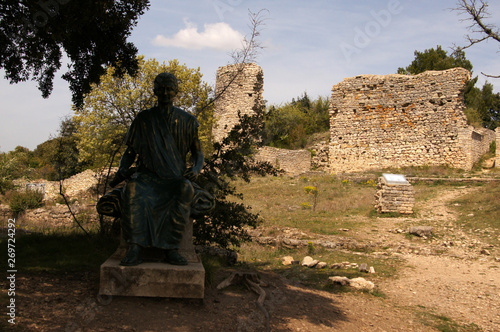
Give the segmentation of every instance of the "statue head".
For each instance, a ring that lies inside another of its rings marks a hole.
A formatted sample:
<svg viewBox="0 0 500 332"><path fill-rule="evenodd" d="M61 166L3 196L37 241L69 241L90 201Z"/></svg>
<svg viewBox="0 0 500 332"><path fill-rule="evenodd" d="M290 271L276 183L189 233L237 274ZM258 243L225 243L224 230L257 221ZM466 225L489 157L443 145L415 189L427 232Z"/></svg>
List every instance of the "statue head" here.
<svg viewBox="0 0 500 332"><path fill-rule="evenodd" d="M178 84L177 79L174 74L168 73L162 73L157 75L154 81L154 93L158 98L158 102L161 103L171 102L178 92Z"/></svg>

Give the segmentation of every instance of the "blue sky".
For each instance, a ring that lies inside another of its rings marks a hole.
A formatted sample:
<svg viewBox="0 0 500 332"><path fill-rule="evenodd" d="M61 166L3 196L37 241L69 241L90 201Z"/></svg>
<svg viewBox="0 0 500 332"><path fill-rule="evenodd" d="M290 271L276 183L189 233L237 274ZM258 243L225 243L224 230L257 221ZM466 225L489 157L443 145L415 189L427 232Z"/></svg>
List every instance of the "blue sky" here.
<svg viewBox="0 0 500 332"><path fill-rule="evenodd" d="M262 9L267 9L260 40L264 47L256 61L264 69L264 96L269 105L285 103L306 91L310 97L328 96L332 87L346 78L362 74L391 74L396 72L398 67L406 67L414 58L414 50L420 51L440 45L447 51L454 45L465 45L469 22L460 21L465 17L450 9L456 6L456 0L386 0L378 1L360 0L356 1L336 0L277 0L273 1L255 0L153 0L149 10L141 18L130 39L147 58L155 58L161 62L176 59L190 67L199 67L206 81L213 85L217 68L232 62L230 51L241 46L240 39L250 33L248 11L257 12ZM9 151L20 145L33 149L56 133L61 119L71 113L71 96L66 82L61 79L56 80L53 93L48 99L43 99L33 82L10 85L1 71L0 88L0 151ZM474 75L479 75L478 86L482 86L486 79L479 72L500 75L500 48L498 43L489 42L476 45L466 51L466 56L473 64ZM496 23L500 17L500 2L490 1L490 23ZM495 87L495 92L500 92L500 79L488 79Z"/></svg>

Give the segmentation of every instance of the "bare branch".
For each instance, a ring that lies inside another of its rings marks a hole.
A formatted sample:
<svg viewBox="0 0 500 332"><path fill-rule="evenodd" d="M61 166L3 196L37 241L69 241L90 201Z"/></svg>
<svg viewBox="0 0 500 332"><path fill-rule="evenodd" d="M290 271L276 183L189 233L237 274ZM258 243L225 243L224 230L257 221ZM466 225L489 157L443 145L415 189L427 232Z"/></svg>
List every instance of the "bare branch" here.
<svg viewBox="0 0 500 332"><path fill-rule="evenodd" d="M212 100L198 112L201 112L212 104L222 96L236 79L244 70L244 64L248 63L255 62L259 51L264 48L258 39L267 19L268 18L263 15L270 12L266 9L262 9L256 13L254 13L249 10L249 16L250 22L248 26L251 32L249 38L245 37L242 43L242 48L231 53L231 56L235 65L239 65L237 70L233 77L229 81Z"/></svg>
<svg viewBox="0 0 500 332"><path fill-rule="evenodd" d="M487 77L492 78L500 78L500 75L492 75L486 74L482 72L481 73L481 74Z"/></svg>
<svg viewBox="0 0 500 332"><path fill-rule="evenodd" d="M466 46L456 48L459 50L463 50L489 39L493 39L500 43L500 29L495 25L486 23L484 20L491 17L488 11L488 3L483 0L458 0L458 8L455 8L459 13L467 15L467 18L460 21L471 21L472 23L468 28L472 33L481 34L482 36L478 38L475 38L469 35L465 35L468 42ZM482 74L488 77L497 78L500 76Z"/></svg>

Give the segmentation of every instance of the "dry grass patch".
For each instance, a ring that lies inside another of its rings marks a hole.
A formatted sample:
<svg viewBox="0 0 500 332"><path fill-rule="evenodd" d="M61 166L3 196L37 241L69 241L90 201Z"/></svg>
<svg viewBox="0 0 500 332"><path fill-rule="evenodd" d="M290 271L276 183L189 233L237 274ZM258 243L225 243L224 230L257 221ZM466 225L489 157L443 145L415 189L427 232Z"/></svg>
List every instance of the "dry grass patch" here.
<svg viewBox="0 0 500 332"><path fill-rule="evenodd" d="M360 216L367 217L373 209L375 189L373 182L368 183L353 183L347 180L342 180L332 176L326 175L322 176L293 178L287 177L276 177L254 178L250 183L240 182L236 183L238 190L243 193L245 203L264 218L264 227L290 227L321 234L336 234L339 228L355 228L360 221L352 216ZM307 194L305 187L316 187L318 192L316 198L317 202L314 211L312 207L314 204L312 195Z"/></svg>

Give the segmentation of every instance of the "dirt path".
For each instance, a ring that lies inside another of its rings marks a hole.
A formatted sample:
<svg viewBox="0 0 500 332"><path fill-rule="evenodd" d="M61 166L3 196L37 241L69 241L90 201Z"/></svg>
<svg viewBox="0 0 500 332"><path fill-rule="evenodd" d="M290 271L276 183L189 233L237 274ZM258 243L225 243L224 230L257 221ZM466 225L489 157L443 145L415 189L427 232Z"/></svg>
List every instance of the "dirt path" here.
<svg viewBox="0 0 500 332"><path fill-rule="evenodd" d="M388 295L388 300L395 305L425 309L438 315L444 315L461 324L474 324L486 331L500 331L500 262L490 256L481 254L481 246L475 246L470 244L480 244L480 240L452 223L457 219L456 213L448 207L450 201L479 189L463 187L447 191L441 194L436 198L422 204L419 208L425 210L421 214L421 218L410 221L414 226L423 222L427 224L431 223L440 234L442 239L432 241L422 241L417 244L412 244L414 249L406 252L401 256L407 263L409 267L403 271L399 279L386 281L379 286L382 291ZM388 230L393 229L399 225L401 220L387 218L382 221ZM458 239L467 245L449 246L450 240L443 239ZM439 255L432 255L439 251Z"/></svg>

